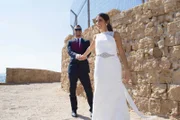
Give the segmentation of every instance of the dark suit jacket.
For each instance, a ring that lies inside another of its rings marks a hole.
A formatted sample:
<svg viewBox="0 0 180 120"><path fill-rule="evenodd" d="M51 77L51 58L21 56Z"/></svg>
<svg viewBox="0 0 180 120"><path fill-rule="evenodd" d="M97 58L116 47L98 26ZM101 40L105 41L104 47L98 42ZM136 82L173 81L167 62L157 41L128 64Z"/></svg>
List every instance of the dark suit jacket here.
<svg viewBox="0 0 180 120"><path fill-rule="evenodd" d="M88 60L87 59L82 61L80 61L75 58L76 56L76 54L83 54L90 45L90 41L88 40L84 40L82 37L81 39L81 47L80 51L78 48L77 50L77 43L75 39L69 41L67 47L69 56L71 57L68 69L68 73L73 74L79 74L88 73L90 72ZM89 55L88 56L89 58Z"/></svg>

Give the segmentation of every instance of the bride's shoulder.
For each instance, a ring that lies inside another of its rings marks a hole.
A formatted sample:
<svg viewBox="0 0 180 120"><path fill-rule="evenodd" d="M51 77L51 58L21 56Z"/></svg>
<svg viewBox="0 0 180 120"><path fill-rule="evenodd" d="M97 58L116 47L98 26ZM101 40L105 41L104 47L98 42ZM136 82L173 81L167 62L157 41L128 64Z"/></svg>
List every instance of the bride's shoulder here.
<svg viewBox="0 0 180 120"><path fill-rule="evenodd" d="M117 39L115 38L120 38L120 33L116 31L115 30L114 35L115 40Z"/></svg>
<svg viewBox="0 0 180 120"><path fill-rule="evenodd" d="M116 31L114 31L114 38L116 36L120 36L120 33Z"/></svg>

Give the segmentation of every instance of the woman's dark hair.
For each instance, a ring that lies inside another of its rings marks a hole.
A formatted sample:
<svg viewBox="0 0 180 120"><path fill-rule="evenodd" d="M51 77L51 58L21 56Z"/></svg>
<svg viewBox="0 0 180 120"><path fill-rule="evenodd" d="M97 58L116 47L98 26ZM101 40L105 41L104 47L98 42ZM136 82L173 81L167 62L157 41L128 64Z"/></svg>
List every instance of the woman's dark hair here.
<svg viewBox="0 0 180 120"><path fill-rule="evenodd" d="M110 19L108 15L109 14L104 13L100 13L98 16L102 17L105 21L106 23L107 21L107 27L108 31L113 31L113 29L110 23Z"/></svg>

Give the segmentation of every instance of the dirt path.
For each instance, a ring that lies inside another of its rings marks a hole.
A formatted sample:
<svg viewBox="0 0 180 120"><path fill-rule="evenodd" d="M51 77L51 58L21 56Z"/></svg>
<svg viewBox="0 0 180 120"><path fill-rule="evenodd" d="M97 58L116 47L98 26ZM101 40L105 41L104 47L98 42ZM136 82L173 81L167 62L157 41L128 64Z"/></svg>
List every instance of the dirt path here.
<svg viewBox="0 0 180 120"><path fill-rule="evenodd" d="M88 105L85 99L81 97L78 97L78 101L79 105L78 113L80 114L79 118L75 119L71 117L70 111L69 94L61 90L60 83L42 83L44 84L14 85L0 85L0 120L92 120L88 117L90 116L88 109ZM136 115L135 113L131 112L131 120L140 120ZM164 119L160 119L160 118L157 120L166 120Z"/></svg>

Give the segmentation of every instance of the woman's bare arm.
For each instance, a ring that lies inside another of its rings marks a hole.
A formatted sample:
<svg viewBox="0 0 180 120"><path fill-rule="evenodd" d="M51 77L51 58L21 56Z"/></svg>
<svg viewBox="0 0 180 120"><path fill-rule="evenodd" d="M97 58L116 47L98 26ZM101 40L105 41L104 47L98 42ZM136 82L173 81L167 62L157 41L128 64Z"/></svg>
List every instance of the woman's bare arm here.
<svg viewBox="0 0 180 120"><path fill-rule="evenodd" d="M117 31L116 33L115 31L114 36L118 50L119 50L120 57L124 65L125 73L125 81L123 82L128 83L129 83L131 78L131 74L129 68L127 59L125 53L123 49L122 42L120 36L120 35ZM132 85L132 82L131 83Z"/></svg>
<svg viewBox="0 0 180 120"><path fill-rule="evenodd" d="M82 56L83 57L87 57L89 53L93 51L95 47L95 42L96 36L94 36L92 42L85 52Z"/></svg>
<svg viewBox="0 0 180 120"><path fill-rule="evenodd" d="M118 50L119 50L120 57L124 65L125 70L129 70L129 68L127 60L125 53L123 49L122 42L120 36L120 35L117 31L116 33L115 31L114 36Z"/></svg>

